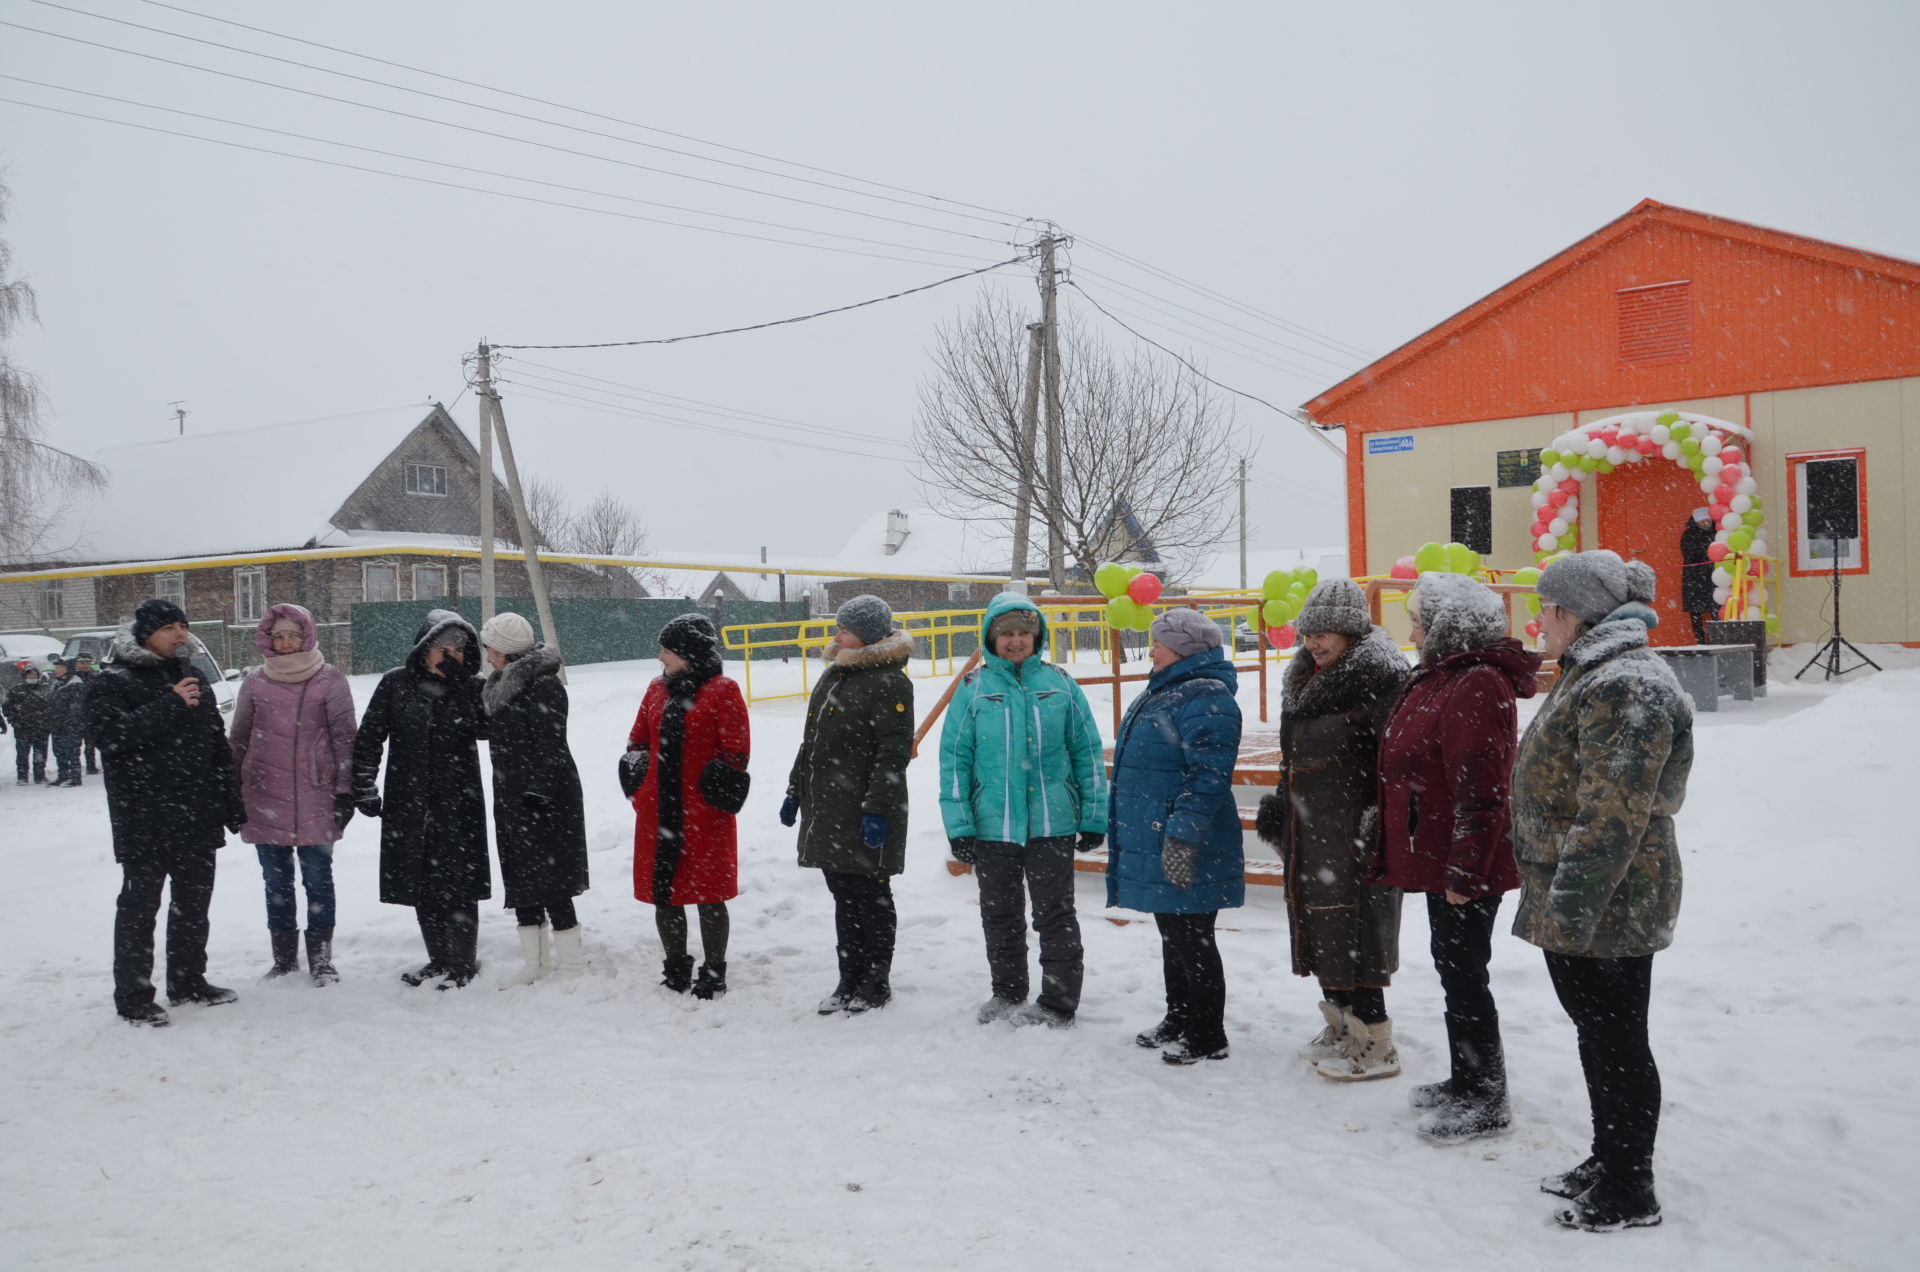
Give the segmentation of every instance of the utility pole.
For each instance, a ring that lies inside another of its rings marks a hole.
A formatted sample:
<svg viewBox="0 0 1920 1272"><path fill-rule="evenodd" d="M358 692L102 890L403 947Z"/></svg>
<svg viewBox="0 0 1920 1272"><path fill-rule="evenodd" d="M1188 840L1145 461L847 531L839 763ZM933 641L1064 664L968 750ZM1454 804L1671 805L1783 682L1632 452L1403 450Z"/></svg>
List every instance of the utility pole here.
<svg viewBox="0 0 1920 1272"><path fill-rule="evenodd" d="M490 347L483 339L477 350L477 391L480 404L479 443L480 465L482 474L480 500L481 576L480 621L482 625L494 618L496 605L495 560L495 524L492 429L490 416L485 404L493 393L490 369Z"/></svg>
<svg viewBox="0 0 1920 1272"><path fill-rule="evenodd" d="M558 642L534 531L527 509L507 426L497 393L491 386L490 373L479 398L483 420L491 415L491 426L496 433L528 577L534 597L544 642L557 650ZM491 472L485 476L491 482Z"/></svg>
<svg viewBox="0 0 1920 1272"><path fill-rule="evenodd" d="M1059 506L1060 500L1063 420L1060 392L1060 346L1057 313L1057 278L1055 266L1055 248L1059 241L1050 225L1047 237L1041 240L1041 286L1043 305L1043 323L1046 335L1044 373L1046 394L1047 498L1046 502L1050 535L1049 544L1049 578L1054 589L1063 589L1065 582L1065 539Z"/></svg>
<svg viewBox="0 0 1920 1272"><path fill-rule="evenodd" d="M169 403L174 409L179 435L184 436L184 421L188 412L184 408L184 400Z"/></svg>
<svg viewBox="0 0 1920 1272"><path fill-rule="evenodd" d="M1013 532L1013 551L1010 569L1010 590L1025 594L1028 590L1027 576L1031 519L1034 488L1033 484L1039 396L1042 372L1044 323L1028 324L1029 344L1018 445L1019 481Z"/></svg>
<svg viewBox="0 0 1920 1272"><path fill-rule="evenodd" d="M1242 457L1239 462L1239 476L1238 480L1239 496L1239 588L1244 593L1248 588L1248 519L1247 510L1248 468L1246 459Z"/></svg>

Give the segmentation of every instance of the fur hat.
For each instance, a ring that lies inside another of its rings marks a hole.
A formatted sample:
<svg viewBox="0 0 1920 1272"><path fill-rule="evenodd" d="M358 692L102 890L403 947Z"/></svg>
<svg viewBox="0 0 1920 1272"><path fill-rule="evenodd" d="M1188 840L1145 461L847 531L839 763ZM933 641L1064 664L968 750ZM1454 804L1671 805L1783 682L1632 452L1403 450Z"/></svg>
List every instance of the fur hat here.
<svg viewBox="0 0 1920 1272"><path fill-rule="evenodd" d="M479 634L482 644L509 657L525 653L535 645L536 639L532 626L524 616L510 611L503 611L496 614L483 625Z"/></svg>
<svg viewBox="0 0 1920 1272"><path fill-rule="evenodd" d="M719 636L711 619L702 613L689 613L675 617L664 626L659 637L660 646L689 663L697 663L714 658L719 650Z"/></svg>
<svg viewBox="0 0 1920 1272"><path fill-rule="evenodd" d="M1311 591L1293 625L1300 637L1329 633L1355 638L1363 637L1371 631L1373 625L1362 588L1349 578L1336 578L1322 581Z"/></svg>
<svg viewBox="0 0 1920 1272"><path fill-rule="evenodd" d="M1149 630L1153 641L1164 646L1182 658L1186 658L1203 651L1223 647L1223 638L1219 625L1195 609L1189 608L1169 609L1154 619Z"/></svg>
<svg viewBox="0 0 1920 1272"><path fill-rule="evenodd" d="M863 594L850 598L836 612L836 623L867 645L875 644L886 639L894 629L893 616L889 604L877 596Z"/></svg>
<svg viewBox="0 0 1920 1272"><path fill-rule="evenodd" d="M144 601L136 608L131 628L131 635L136 644L143 645L157 630L175 623L186 624L188 620L186 613L176 604L167 599L155 597Z"/></svg>
<svg viewBox="0 0 1920 1272"><path fill-rule="evenodd" d="M1540 575L1536 587L1541 600L1572 612L1588 625L1603 623L1618 610L1636 603L1643 608L1655 598L1656 578L1653 568L1642 560L1625 561L1611 550L1600 549L1577 553L1553 562ZM1644 613L1651 627L1658 621L1649 610Z"/></svg>
<svg viewBox="0 0 1920 1272"><path fill-rule="evenodd" d="M1409 616L1426 632L1427 656L1434 660L1503 640L1510 634L1510 618L1501 598L1481 583L1465 575L1432 572L1422 575L1408 598Z"/></svg>

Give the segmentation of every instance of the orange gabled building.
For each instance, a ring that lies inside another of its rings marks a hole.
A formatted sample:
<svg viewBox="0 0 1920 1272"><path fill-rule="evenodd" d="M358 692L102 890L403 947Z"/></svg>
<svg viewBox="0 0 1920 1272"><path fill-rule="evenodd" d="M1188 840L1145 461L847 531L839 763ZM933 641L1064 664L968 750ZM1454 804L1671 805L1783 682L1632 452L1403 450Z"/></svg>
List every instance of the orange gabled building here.
<svg viewBox="0 0 1920 1272"><path fill-rule="evenodd" d="M1859 534L1840 543L1847 634L1855 640L1920 642L1920 405L1920 264L1646 200L1631 211L1304 404L1314 422L1346 430L1349 556L1354 574L1380 573L1425 540L1469 542L1501 569L1533 562L1531 484L1541 449L1582 424L1629 410L1668 407L1714 416L1750 431L1751 468L1766 509L1768 552L1781 561L1782 640L1823 640L1833 548L1808 533L1807 474L1830 496L1839 479L1852 490ZM1649 559L1661 576L1662 641L1691 641L1679 603L1679 537L1690 510L1706 501L1694 477L1674 464L1641 463L1593 479L1580 510L1580 543Z"/></svg>

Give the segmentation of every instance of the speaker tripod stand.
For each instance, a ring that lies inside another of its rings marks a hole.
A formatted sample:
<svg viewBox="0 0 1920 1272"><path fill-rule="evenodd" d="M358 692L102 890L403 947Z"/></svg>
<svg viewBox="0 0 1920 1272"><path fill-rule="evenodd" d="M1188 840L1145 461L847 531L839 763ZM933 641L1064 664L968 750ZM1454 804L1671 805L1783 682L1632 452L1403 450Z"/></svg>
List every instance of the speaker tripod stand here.
<svg viewBox="0 0 1920 1272"><path fill-rule="evenodd" d="M1816 664L1825 666L1824 678L1830 680L1866 665L1880 671L1880 666L1843 636L1841 624L1842 546L1844 539L1835 537L1830 540L1832 565L1830 584L1833 610L1832 635L1795 677L1796 681ZM1842 667L1843 649L1860 660L1851 666Z"/></svg>

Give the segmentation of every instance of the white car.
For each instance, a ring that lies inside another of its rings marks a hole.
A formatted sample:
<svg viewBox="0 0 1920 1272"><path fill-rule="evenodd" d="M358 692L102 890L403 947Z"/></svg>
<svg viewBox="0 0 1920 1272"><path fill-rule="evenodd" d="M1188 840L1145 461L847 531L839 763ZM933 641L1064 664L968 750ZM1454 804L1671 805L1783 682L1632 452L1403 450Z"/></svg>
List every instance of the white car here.
<svg viewBox="0 0 1920 1272"><path fill-rule="evenodd" d="M241 669L223 670L211 652L198 636L190 633L190 660L195 669L212 688L219 710L224 714L231 714L237 697L238 683L245 675ZM116 632L113 628L74 635L67 640L61 655L69 659L82 655L90 656L96 668L105 666Z"/></svg>
<svg viewBox="0 0 1920 1272"><path fill-rule="evenodd" d="M48 673L50 665L49 660L61 654L61 644L57 639L36 633L0 633L0 693L19 683L22 671L27 664L37 667L44 675Z"/></svg>

